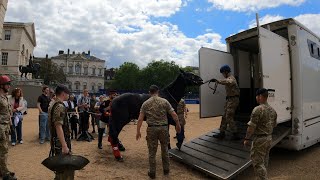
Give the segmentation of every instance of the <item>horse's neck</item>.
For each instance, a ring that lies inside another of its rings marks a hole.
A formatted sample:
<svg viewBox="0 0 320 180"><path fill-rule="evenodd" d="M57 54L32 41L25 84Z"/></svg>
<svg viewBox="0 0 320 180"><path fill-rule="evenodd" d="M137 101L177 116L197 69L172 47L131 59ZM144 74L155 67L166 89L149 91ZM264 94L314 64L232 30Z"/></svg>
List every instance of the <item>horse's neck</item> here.
<svg viewBox="0 0 320 180"><path fill-rule="evenodd" d="M183 77L182 78L180 74L177 78L177 79L164 89L165 94L166 93L170 93L169 96L173 96L169 98L174 98L175 101L179 102L184 95L186 87Z"/></svg>

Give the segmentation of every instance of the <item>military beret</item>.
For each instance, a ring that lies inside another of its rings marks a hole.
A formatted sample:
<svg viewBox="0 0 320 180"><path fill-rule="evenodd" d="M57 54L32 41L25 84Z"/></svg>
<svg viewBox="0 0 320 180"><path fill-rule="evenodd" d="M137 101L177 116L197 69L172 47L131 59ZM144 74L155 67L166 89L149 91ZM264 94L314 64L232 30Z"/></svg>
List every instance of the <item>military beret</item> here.
<svg viewBox="0 0 320 180"><path fill-rule="evenodd" d="M158 91L159 89L160 88L156 85L151 85L149 88L150 93L151 92Z"/></svg>
<svg viewBox="0 0 320 180"><path fill-rule="evenodd" d="M263 94L268 93L268 90L264 88L261 88L256 91L256 96Z"/></svg>

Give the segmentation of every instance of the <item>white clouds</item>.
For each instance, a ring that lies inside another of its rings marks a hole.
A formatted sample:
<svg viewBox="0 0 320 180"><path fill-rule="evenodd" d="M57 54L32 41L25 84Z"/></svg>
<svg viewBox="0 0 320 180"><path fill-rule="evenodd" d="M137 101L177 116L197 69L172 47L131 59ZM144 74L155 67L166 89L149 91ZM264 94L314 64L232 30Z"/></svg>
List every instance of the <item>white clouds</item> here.
<svg viewBox="0 0 320 180"><path fill-rule="evenodd" d="M320 14L303 14L301 15L300 15L294 18L295 19L304 25L309 29L315 33L319 36L320 36L320 23L319 25L320 19Z"/></svg>
<svg viewBox="0 0 320 180"><path fill-rule="evenodd" d="M257 11L262 9L271 8L277 7L283 5L297 6L301 4L307 0L208 0L208 2L212 3L215 8L226 10L239 11L243 12L244 11Z"/></svg>
<svg viewBox="0 0 320 180"><path fill-rule="evenodd" d="M157 22L151 21L152 17L168 17L178 12L183 5L191 0L136 0L132 1L128 0L84 0L80 1L76 0L61 1L49 0L45 1L31 0L26 0L22 2L19 0L9 0L8 9L6 16L6 21L35 22L37 41L37 47L35 50L35 56L43 56L48 53L51 56L56 55L59 49L66 49L70 48L71 51L85 51L90 49L93 54L100 58L105 59L112 65L118 65L125 61L133 61L143 66L152 60L157 59L173 60L182 65L193 65L194 60L197 59L197 51L202 46L225 49L225 45L221 41L221 36L212 32L193 38L186 37L179 29L176 25L164 22Z"/></svg>
<svg viewBox="0 0 320 180"><path fill-rule="evenodd" d="M320 36L320 24L314 22L320 22L320 14L301 14L301 15L294 17L293 18L302 24L315 33L319 36ZM287 18L279 15L267 15L259 19L260 25L266 24L272 22L280 20ZM256 22L257 21L253 20L249 23L249 28L257 27L256 26ZM241 31L243 31L242 29Z"/></svg>
<svg viewBox="0 0 320 180"><path fill-rule="evenodd" d="M267 15L261 18L259 18L259 24L261 25L268 24L268 23L280 20L285 19L283 16L277 15ZM257 26L256 24L256 20L252 20L249 25L249 28L252 28Z"/></svg>

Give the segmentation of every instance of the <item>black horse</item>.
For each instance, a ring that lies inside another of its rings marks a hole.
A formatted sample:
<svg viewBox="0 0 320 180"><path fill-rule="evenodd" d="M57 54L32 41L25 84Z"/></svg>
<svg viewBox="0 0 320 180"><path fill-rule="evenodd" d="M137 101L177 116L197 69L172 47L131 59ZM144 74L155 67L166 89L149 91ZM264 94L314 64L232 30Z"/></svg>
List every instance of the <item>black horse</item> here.
<svg viewBox="0 0 320 180"><path fill-rule="evenodd" d="M37 79L39 76L40 71L40 67L41 67L39 63L34 63L31 67L31 65L24 66L20 65L19 68L20 73L21 71L21 76L22 78L24 73L25 74L25 78L27 78L27 74L30 73L32 73L33 77Z"/></svg>
<svg viewBox="0 0 320 180"><path fill-rule="evenodd" d="M112 101L111 110L112 117L110 122L109 133L109 139L112 145L115 157L118 160L123 160L118 149L119 148L113 148L119 144L118 134L119 135L123 127L127 124L133 119L138 119L140 109L142 105L146 100L150 98L150 95L144 94L125 93L117 97ZM178 76L175 81L170 84L160 91L160 96L168 100L176 112L178 103L185 94L185 90L187 86L192 86L196 85L199 86L203 84L203 80L198 76L192 73L186 72L180 70L180 74ZM168 119L168 124L175 125L175 122L169 114Z"/></svg>

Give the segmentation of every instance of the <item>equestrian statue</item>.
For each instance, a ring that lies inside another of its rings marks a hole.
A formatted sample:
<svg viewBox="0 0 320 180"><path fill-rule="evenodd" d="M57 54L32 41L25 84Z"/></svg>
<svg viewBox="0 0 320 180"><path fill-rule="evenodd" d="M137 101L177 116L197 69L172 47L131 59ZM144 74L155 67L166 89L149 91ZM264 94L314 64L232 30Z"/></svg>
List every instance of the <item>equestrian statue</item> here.
<svg viewBox="0 0 320 180"><path fill-rule="evenodd" d="M23 74L25 74L25 78L27 78L28 73L31 73L33 78L37 79L38 77L39 79L40 67L41 67L39 63L33 63L32 56L30 56L29 63L27 66L23 66L21 65L19 66L19 70L21 73L21 79L23 76Z"/></svg>

